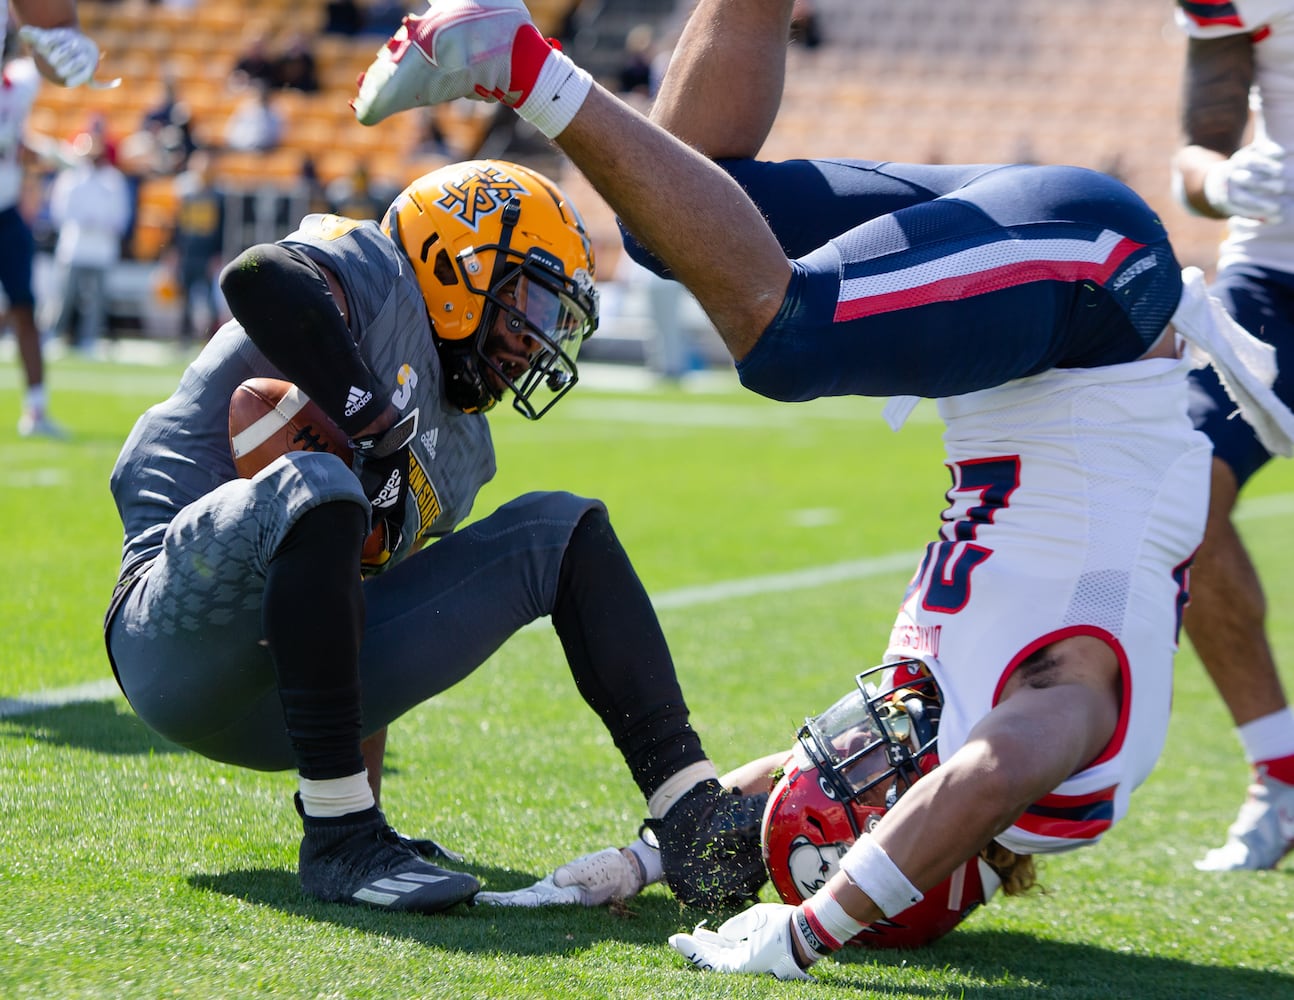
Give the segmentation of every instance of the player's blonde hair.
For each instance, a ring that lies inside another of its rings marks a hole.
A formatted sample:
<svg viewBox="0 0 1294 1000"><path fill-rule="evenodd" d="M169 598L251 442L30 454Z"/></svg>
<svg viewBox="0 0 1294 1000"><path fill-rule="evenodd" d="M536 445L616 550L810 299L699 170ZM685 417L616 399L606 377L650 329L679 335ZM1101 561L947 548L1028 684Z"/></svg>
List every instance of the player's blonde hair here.
<svg viewBox="0 0 1294 1000"><path fill-rule="evenodd" d="M1001 891L1008 896L1024 894L1038 885L1036 868L1033 855L1013 853L994 840L980 852L980 856L992 868L1001 880Z"/></svg>

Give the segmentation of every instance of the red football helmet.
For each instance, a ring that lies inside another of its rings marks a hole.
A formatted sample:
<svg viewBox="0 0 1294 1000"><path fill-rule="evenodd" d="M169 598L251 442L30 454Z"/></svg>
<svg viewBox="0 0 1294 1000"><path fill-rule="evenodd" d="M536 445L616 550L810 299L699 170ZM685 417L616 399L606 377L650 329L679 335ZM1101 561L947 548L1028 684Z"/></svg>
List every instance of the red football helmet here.
<svg viewBox="0 0 1294 1000"><path fill-rule="evenodd" d="M795 905L812 896L837 870L841 857L861 834L869 831L913 781L938 764L934 748L941 700L934 679L919 661L904 661L859 674L857 688L822 714L807 720L783 773L769 797L761 830L764 855L774 887L785 902ZM874 948L915 948L942 937L995 892L1000 882L994 870L978 857L970 859L918 903L893 917L871 924L849 943Z"/></svg>

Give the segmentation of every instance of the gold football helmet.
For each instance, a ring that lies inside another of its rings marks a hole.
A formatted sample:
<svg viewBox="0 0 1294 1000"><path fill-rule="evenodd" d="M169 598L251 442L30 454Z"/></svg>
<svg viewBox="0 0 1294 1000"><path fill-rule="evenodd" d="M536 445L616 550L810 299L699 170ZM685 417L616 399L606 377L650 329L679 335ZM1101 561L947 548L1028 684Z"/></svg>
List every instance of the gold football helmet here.
<svg viewBox="0 0 1294 1000"><path fill-rule="evenodd" d="M575 359L581 344L597 327L598 306L592 245L580 214L551 181L526 167L496 159L456 163L421 176L400 193L389 208L381 227L403 248L423 293L445 372L447 397L465 412L488 411L508 388L514 396L514 408L530 419L538 419L579 380ZM528 367L499 362L498 339L504 330L527 343Z"/></svg>

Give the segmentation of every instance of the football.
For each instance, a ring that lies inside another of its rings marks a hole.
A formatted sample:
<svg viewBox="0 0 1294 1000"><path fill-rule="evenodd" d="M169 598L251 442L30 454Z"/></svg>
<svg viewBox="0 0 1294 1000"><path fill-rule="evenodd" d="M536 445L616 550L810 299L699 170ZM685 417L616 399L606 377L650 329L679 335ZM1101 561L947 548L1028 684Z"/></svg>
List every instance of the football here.
<svg viewBox="0 0 1294 1000"><path fill-rule="evenodd" d="M351 449L346 436L328 416L294 384L283 380L262 377L246 380L235 389L229 404L229 437L235 469L242 478L250 478L285 452L303 450L329 452L337 455L350 464Z"/></svg>
<svg viewBox="0 0 1294 1000"><path fill-rule="evenodd" d="M279 456L290 451L306 450L328 452L338 455L350 465L352 452L347 436L310 398L294 384L280 379L258 377L242 382L231 396L228 420L231 451L239 477L250 478ZM382 566L388 558L385 527L380 521L366 539L360 565L370 569Z"/></svg>

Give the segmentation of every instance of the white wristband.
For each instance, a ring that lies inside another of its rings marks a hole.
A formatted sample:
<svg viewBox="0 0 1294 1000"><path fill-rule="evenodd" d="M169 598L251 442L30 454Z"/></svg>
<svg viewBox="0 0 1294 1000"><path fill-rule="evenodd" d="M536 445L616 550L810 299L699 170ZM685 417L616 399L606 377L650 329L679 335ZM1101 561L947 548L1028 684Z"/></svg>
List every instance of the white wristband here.
<svg viewBox="0 0 1294 1000"><path fill-rule="evenodd" d="M663 878L663 870L659 848L647 843L641 836L624 848L632 854L640 868L640 873L646 886L658 882Z"/></svg>
<svg viewBox="0 0 1294 1000"><path fill-rule="evenodd" d="M1180 171L1174 168L1171 178L1171 188L1174 199L1189 213L1196 216L1203 216L1202 211L1192 203L1186 190L1185 180Z"/></svg>
<svg viewBox="0 0 1294 1000"><path fill-rule="evenodd" d="M560 51L554 49L542 66L535 83L525 101L516 108L518 115L531 124L549 139L553 139L568 126L584 102L594 82L589 73L576 65Z"/></svg>
<svg viewBox="0 0 1294 1000"><path fill-rule="evenodd" d="M1229 192L1229 178L1231 167L1229 160L1221 160L1211 165L1204 174L1202 193L1209 206L1221 214L1229 216L1234 214Z"/></svg>
<svg viewBox="0 0 1294 1000"><path fill-rule="evenodd" d="M840 862L840 870L881 909L886 917L893 917L921 900L924 896L907 878L881 846L869 835L863 835L851 846Z"/></svg>
<svg viewBox="0 0 1294 1000"><path fill-rule="evenodd" d="M831 892L824 887L799 906L793 925L806 947L820 954L838 950L860 933L867 925L851 916L843 907Z"/></svg>

